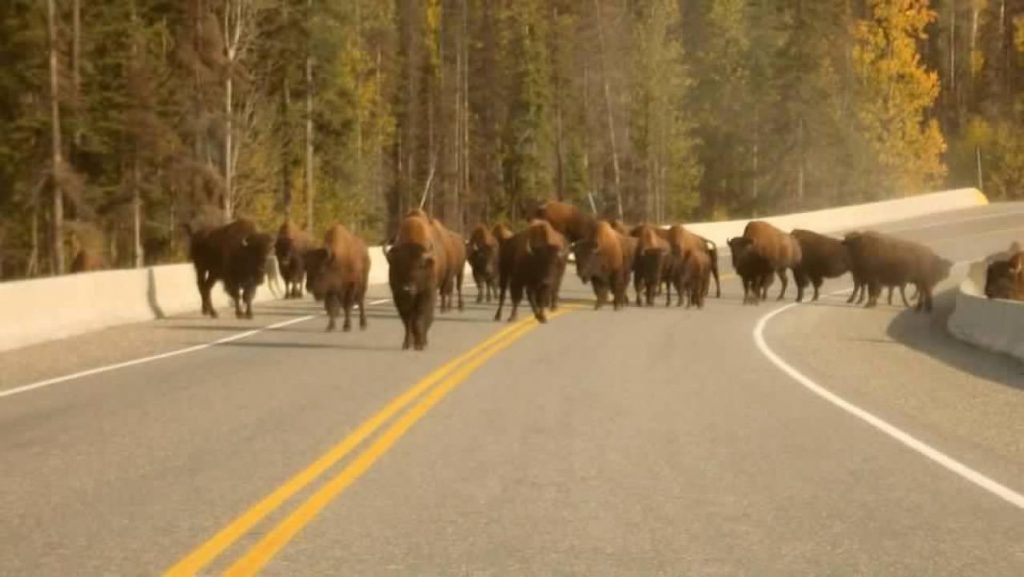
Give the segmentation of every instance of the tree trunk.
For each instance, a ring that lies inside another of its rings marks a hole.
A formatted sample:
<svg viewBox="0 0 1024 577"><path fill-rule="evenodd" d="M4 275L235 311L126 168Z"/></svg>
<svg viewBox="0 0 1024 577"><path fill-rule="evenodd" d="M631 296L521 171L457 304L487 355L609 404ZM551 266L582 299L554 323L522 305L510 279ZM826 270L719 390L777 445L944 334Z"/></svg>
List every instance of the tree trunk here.
<svg viewBox="0 0 1024 577"><path fill-rule="evenodd" d="M58 275L63 273L65 268L65 259L63 243L63 198L61 182L63 166L59 109L59 83L57 33L55 0L47 0L49 50L50 93L51 101L52 155L52 176L53 196L51 241L52 245L52 260L53 274Z"/></svg>
<svg viewBox="0 0 1024 577"><path fill-rule="evenodd" d="M607 124L613 167L614 191L616 202L618 219L623 220L623 202L621 192L621 176L611 98L611 89L606 60L606 46L600 0L594 0L595 14L597 21L600 49L600 57L602 69L603 90Z"/></svg>
<svg viewBox="0 0 1024 577"><path fill-rule="evenodd" d="M142 201L140 191L140 186L141 178L138 154L136 151L133 162L132 179L132 205L133 227L133 264L135 268L140 268L144 266L144 255L142 241Z"/></svg>
<svg viewBox="0 0 1024 577"><path fill-rule="evenodd" d="M307 54L305 66L306 94L305 145L305 175L306 217L306 228L311 234L315 233L314 208L315 184L314 171L313 115L314 111L313 90L313 59L311 54ZM308 0L308 5L312 10L312 0Z"/></svg>
<svg viewBox="0 0 1024 577"><path fill-rule="evenodd" d="M81 11L80 0L73 0L73 19L72 68L72 84L75 115L75 125L72 142L73 147L70 159L74 163L76 151L80 148L82 135L80 114L81 106L80 98L81 76Z"/></svg>
<svg viewBox="0 0 1024 577"><path fill-rule="evenodd" d="M232 165L233 143L233 82L231 76L231 67L229 64L225 86L225 126L224 149L224 189L223 204L225 216L229 221L233 218L233 169Z"/></svg>

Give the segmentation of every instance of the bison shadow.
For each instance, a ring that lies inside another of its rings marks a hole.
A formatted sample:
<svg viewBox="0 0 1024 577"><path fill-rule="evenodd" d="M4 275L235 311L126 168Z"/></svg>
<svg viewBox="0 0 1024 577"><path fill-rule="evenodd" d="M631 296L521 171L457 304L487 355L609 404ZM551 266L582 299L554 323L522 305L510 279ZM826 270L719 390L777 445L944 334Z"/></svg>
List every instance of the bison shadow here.
<svg viewBox="0 0 1024 577"><path fill-rule="evenodd" d="M931 315L916 313L910 309L905 310L894 317L887 330L888 336L907 347L927 355L955 369L1019 390L1024 391L1024 373L1019 362L1011 357L985 351L958 340L948 333L947 322L953 310L956 290L948 290L934 296L934 310Z"/></svg>

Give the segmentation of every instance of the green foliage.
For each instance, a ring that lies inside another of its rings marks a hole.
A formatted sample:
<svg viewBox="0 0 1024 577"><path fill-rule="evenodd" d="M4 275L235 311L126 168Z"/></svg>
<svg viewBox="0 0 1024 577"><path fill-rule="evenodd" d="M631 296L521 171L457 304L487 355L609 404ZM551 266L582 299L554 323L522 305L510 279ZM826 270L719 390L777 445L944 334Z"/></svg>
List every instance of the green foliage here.
<svg viewBox="0 0 1024 577"><path fill-rule="evenodd" d="M112 266L132 266L136 223L149 263L181 259L180 223L229 208L272 231L284 218L306 222L307 160L311 160L315 234L339 221L376 243L392 230L401 214L420 203L457 230L485 221L522 219L538 199L558 197L605 214L617 211L620 196L626 220L673 221L748 216L837 205L949 186L982 185L993 198L1024 198L1024 2L986 0L585 0L109 0L81 3L80 60L74 63L72 2L58 1L59 106L65 165L57 173L67 208L69 246L102 250ZM9 64L0 74L0 278L46 273L52 164L46 8L35 0L0 1L0 59ZM234 61L235 23L223 21L227 7L243 7ZM136 195L142 200L139 223L132 208Z"/></svg>

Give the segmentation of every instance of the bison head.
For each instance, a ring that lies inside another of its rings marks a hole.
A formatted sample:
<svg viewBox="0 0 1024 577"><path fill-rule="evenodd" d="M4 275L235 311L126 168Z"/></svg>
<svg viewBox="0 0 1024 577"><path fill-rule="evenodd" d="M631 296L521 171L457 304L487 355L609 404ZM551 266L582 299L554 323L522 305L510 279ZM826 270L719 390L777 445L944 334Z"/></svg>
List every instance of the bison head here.
<svg viewBox="0 0 1024 577"><path fill-rule="evenodd" d="M598 243L590 239L575 242L572 246L572 250L575 259L577 274L580 279L584 284L588 283L590 279L601 275L604 267L600 255L600 249Z"/></svg>
<svg viewBox="0 0 1024 577"><path fill-rule="evenodd" d="M467 244L467 259L473 271L478 274L493 274L497 271L493 271L495 247L487 244L470 241Z"/></svg>
<svg viewBox="0 0 1024 577"><path fill-rule="evenodd" d="M745 237L734 237L728 239L727 242L730 248L732 261L734 268L740 268L747 255L752 248L753 244L752 239Z"/></svg>
<svg viewBox="0 0 1024 577"><path fill-rule="evenodd" d="M427 249L421 245L412 243L393 246L387 253L387 258L389 265L389 283L395 300L402 298L413 298L424 293L430 294L436 289L435 264L435 256L432 250Z"/></svg>

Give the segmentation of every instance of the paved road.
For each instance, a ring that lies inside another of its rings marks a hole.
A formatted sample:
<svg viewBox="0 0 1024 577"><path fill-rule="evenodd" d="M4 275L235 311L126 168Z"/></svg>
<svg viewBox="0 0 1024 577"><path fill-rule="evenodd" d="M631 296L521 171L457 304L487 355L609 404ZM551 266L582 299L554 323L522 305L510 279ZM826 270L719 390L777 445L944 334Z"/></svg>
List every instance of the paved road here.
<svg viewBox="0 0 1024 577"><path fill-rule="evenodd" d="M203 574L358 575L1014 576L1024 575L1024 509L941 466L811 392L769 360L753 338L759 320L782 305L741 306L739 284L729 280L723 298L698 311L631 308L619 313L574 306L546 326L494 324L491 307L474 305L439 318L426 353L400 353L401 327L389 303L376 304L366 333L324 334L325 320L310 301L258 306L256 321L206 320L193 316L123 327L0 355L0 575L149 575L172 569ZM959 344L942 330L952 300L946 294L931 318L888 306L869 312L844 305L842 296L787 309L763 324L764 347L808 379L1018 495L1024 491L1024 376L1018 363ZM998 250L1024 235L1024 204L990 206L885 226L961 262ZM289 324L205 348L3 396L5 391L89 369L207 343L274 323ZM570 280L567 294L589 302L585 288ZM847 281L832 281L829 292L848 288Z"/></svg>

